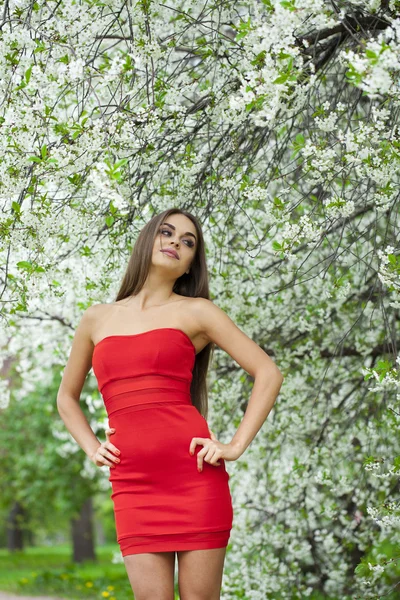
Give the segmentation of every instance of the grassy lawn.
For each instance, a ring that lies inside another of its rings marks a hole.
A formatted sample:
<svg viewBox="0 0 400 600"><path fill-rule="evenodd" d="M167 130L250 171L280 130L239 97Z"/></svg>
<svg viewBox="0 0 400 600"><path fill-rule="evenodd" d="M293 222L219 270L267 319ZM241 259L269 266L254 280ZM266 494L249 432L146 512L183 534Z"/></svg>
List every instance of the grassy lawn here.
<svg viewBox="0 0 400 600"><path fill-rule="evenodd" d="M28 548L22 552L11 553L4 549L0 549L0 562L2 566L0 573L0 590L18 594L47 595L52 595L75 600L87 599L132 600L133 596L124 564L115 564L111 562L113 554L118 549L117 545L113 544L96 548L97 562L88 561L80 565L72 563L70 546Z"/></svg>

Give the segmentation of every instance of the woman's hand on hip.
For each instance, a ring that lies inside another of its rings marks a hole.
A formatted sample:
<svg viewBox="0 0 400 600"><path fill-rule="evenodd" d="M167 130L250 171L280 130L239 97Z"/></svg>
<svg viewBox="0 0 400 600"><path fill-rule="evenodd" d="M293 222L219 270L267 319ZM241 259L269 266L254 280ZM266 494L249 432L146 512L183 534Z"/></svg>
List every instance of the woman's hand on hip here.
<svg viewBox="0 0 400 600"><path fill-rule="evenodd" d="M189 453L193 455L197 445L203 445L203 448L197 453L197 467L199 472L203 470L203 461L204 461L214 466L218 466L222 463L218 459L233 461L240 457L241 453L238 449L230 444L225 444L218 441L213 432L209 429L211 438L194 437L191 441L189 449Z"/></svg>
<svg viewBox="0 0 400 600"><path fill-rule="evenodd" d="M105 466L110 466L111 468L115 468L115 464L120 462L119 454L120 456L120 451L110 442L109 438L114 432L115 434L115 429L105 429L106 441L100 444L96 450L91 457L91 459L95 465L100 467Z"/></svg>

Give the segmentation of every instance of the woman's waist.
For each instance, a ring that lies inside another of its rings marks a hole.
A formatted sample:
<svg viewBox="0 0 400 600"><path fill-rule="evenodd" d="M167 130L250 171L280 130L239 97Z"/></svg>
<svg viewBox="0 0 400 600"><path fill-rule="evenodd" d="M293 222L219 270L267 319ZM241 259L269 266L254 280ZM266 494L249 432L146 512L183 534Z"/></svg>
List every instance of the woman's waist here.
<svg viewBox="0 0 400 600"><path fill-rule="evenodd" d="M151 375L147 375L113 380L109 382L103 387L101 391L108 415L117 410L129 407L140 407L153 404L157 405L165 403L168 404L172 403L187 404L192 405L190 389L190 381L182 379L173 378L169 376Z"/></svg>

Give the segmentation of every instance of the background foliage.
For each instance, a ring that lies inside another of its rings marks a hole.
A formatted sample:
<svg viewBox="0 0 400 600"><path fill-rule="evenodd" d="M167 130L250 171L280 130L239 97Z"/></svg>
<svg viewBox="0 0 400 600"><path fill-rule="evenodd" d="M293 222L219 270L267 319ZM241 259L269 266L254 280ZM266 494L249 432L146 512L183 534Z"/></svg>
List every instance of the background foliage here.
<svg viewBox="0 0 400 600"><path fill-rule="evenodd" d="M1 134L0 178L3 357L17 359L18 386L4 378L0 395L5 410L11 389L23 408L28 392L49 384L54 368L62 372L77 322L86 306L113 299L138 231L152 214L176 204L196 213L204 227L213 300L274 359L286 380L270 417L244 455L229 467L235 516L224 581L225 598L303 598L318 592L342 598L376 598L397 590L399 549L399 371L398 342L400 269L398 208L400 153L399 106L400 2L392 0L353 2L310 0L226 2L126 0L46 1L10 0L4 4L0 38ZM252 380L228 355L219 351L211 376L211 426L219 439L229 442L240 422L252 387ZM67 438L62 446L56 435L54 445L65 449L64 457L72 467L79 449ZM86 465L87 486L101 477ZM93 416L94 427L105 426L104 413ZM97 395L83 401L102 402Z"/></svg>

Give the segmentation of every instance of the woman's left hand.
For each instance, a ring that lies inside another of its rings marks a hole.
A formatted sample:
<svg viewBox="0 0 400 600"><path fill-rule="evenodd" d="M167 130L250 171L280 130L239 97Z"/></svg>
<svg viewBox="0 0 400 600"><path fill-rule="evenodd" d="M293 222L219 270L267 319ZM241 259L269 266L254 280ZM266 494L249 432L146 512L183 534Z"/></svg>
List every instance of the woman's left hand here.
<svg viewBox="0 0 400 600"><path fill-rule="evenodd" d="M218 466L220 465L219 459L225 459L223 460L233 461L240 457L241 453L238 449L230 444L225 444L218 441L213 432L210 430L211 439L209 438L194 437L190 444L189 451L192 456L197 445L203 445L203 448L197 453L197 467L200 473L203 469L203 460L211 465Z"/></svg>

